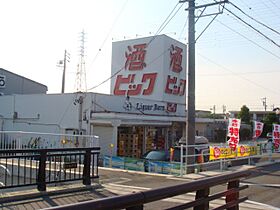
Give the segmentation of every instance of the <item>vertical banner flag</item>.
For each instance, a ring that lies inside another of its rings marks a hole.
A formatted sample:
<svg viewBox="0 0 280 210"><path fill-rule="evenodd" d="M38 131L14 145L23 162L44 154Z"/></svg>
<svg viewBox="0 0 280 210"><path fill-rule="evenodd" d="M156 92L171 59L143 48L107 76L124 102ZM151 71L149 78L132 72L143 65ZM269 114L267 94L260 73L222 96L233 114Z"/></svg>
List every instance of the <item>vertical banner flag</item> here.
<svg viewBox="0 0 280 210"><path fill-rule="evenodd" d="M255 140L262 134L264 123L255 121L253 121L254 130L253 131L253 139Z"/></svg>
<svg viewBox="0 0 280 210"><path fill-rule="evenodd" d="M235 151L238 145L239 141L239 134L240 126L241 122L240 119L233 118L229 118L228 131L228 135L227 135L229 138L228 143L230 148Z"/></svg>
<svg viewBox="0 0 280 210"><path fill-rule="evenodd" d="M280 141L280 125L278 124L273 124L273 136L272 134L273 138L274 146L275 149L279 149Z"/></svg>

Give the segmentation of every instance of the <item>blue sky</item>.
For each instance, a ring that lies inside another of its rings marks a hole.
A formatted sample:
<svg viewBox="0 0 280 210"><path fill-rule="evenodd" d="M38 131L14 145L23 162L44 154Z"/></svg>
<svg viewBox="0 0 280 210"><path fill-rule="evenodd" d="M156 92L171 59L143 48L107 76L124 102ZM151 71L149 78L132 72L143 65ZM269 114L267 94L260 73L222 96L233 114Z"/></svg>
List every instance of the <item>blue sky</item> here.
<svg viewBox="0 0 280 210"><path fill-rule="evenodd" d="M120 40L154 35L165 19L178 2L178 0L109 0L105 1L89 0L39 0L11 0L9 1L0 1L1 6L0 67L47 85L50 93L59 93L61 89L61 83L62 69L56 66L57 61L63 58L64 48L70 52L71 58L67 68L66 79L66 92L73 92L75 85L75 74L78 62L79 40L79 33L84 29L86 33L86 55L87 87L90 88L97 85L110 76L111 58L111 42ZM280 93L279 89L280 71L280 49L276 46L242 23L225 10L213 22L196 43L196 109L208 110L215 105L217 112L221 112L222 105L226 105L228 110L236 110L245 104L252 110L264 110L261 98L267 97L268 110L273 106L280 106ZM233 0L230 1L249 15L276 30L280 32L280 0ZM183 10L188 5L184 5L172 19L160 34L165 34L186 44L187 30L186 24L187 12ZM280 36L251 20L231 5L227 3L226 8L280 45ZM214 17L213 16L202 18L196 23L196 34L197 36ZM91 91L109 93L110 81ZM197 5L214 2L211 0L196 0ZM216 8L207 8L206 13L216 12Z"/></svg>

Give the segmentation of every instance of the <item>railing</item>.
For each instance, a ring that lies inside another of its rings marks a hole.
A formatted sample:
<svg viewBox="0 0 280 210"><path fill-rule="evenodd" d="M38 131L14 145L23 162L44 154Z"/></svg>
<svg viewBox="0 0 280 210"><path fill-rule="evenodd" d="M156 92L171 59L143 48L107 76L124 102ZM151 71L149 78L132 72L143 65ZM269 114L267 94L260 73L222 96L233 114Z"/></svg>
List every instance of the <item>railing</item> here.
<svg viewBox="0 0 280 210"><path fill-rule="evenodd" d="M196 210L205 210L209 209L210 201L218 199L224 199L226 203L214 209L218 210L222 209L237 210L239 206L239 203L243 202L249 198L245 197L239 198L239 191L240 191L249 187L247 185L239 186L240 180L241 178L246 177L250 175L250 171L240 171L232 173L204 179L183 184L166 187L144 191L126 195L111 197L98 200L89 201L57 207L47 208L50 210L63 210L69 209L73 210L88 209L102 210L109 209L116 209L139 210L144 209L144 204L152 202L157 201L191 192L196 192L195 199L190 202L167 208L169 210L193 208ZM227 183L227 189L223 191L215 193L210 195L210 188L216 186L224 184Z"/></svg>
<svg viewBox="0 0 280 210"><path fill-rule="evenodd" d="M82 180L84 185L90 185L93 178L98 178L98 160L100 149L99 147L92 147L90 148L72 148L50 149L28 149L6 150L0 150L0 164L4 170L0 172L0 181L2 185L0 189L17 187L33 185L37 185L37 189L40 191L46 191L46 184L65 182L78 180Z"/></svg>
<svg viewBox="0 0 280 210"><path fill-rule="evenodd" d="M245 161L249 165L253 164L255 160L266 157L268 161L272 161L272 154L276 151L272 145L270 146L265 143L258 143L253 144L243 144L245 145L240 144L236 150L232 151L230 147L226 144L210 145L206 144L198 145L181 145L180 148L181 148L180 175L186 174L189 167L192 167L198 172L202 170L207 170L220 169L221 171L232 165L233 162L238 161ZM188 154L188 149L193 149L196 153L193 155ZM193 158L194 162L192 163L188 162L189 158Z"/></svg>
<svg viewBox="0 0 280 210"><path fill-rule="evenodd" d="M0 131L0 149L30 149L41 148L39 149L48 148L76 148L95 147L99 147L99 137L91 135L75 135L67 134L45 133L32 132L14 131Z"/></svg>

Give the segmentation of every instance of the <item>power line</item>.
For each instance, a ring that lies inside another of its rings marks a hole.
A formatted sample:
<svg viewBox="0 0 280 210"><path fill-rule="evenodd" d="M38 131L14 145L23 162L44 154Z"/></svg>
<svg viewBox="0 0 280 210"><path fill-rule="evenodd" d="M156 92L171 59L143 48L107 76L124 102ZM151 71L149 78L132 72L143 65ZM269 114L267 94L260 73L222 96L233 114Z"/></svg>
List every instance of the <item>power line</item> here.
<svg viewBox="0 0 280 210"><path fill-rule="evenodd" d="M249 72L235 73L236 75L240 75L255 74L259 74L274 73L280 73L280 71L267 71L263 72ZM230 76L233 74L199 74L199 76Z"/></svg>
<svg viewBox="0 0 280 210"><path fill-rule="evenodd" d="M118 71L113 74L108 78L103 81L97 85L87 90L92 90L97 88L98 87L102 85L114 77L120 72L123 70L124 70L125 66L123 66L123 67L118 70ZM167 52L170 50L169 48L166 50L153 60L149 63L148 62L147 66L153 63Z"/></svg>
<svg viewBox="0 0 280 210"><path fill-rule="evenodd" d="M280 10L280 7L271 0L268 1L272 3L270 4L272 4L277 8Z"/></svg>
<svg viewBox="0 0 280 210"><path fill-rule="evenodd" d="M108 39L113 29L119 18L123 12L127 4L128 0L126 0L126 1L123 5L118 15L115 19L109 31L105 37L105 38L99 48L98 51L93 59L93 61L91 63L89 68L90 68L97 58L101 51L104 45Z"/></svg>
<svg viewBox="0 0 280 210"><path fill-rule="evenodd" d="M280 32L279 32L263 23L257 20L251 16L246 13L241 9L237 6L231 2L228 2L242 13L251 19L263 26L276 33L279 35L280 35Z"/></svg>
<svg viewBox="0 0 280 210"><path fill-rule="evenodd" d="M161 25L153 37L149 42L148 44L149 46L154 39L155 39L157 35L163 31L163 30L168 24L175 16L182 7L185 4L181 4L181 5L173 15L171 18L169 18L175 10L179 3L180 2L178 2L167 17Z"/></svg>
<svg viewBox="0 0 280 210"><path fill-rule="evenodd" d="M216 19L216 21L225 27L232 31L241 36L245 39L249 41L260 48L272 55L279 59L280 59L280 56L279 56L263 47L259 44L243 35L239 32L231 28L227 25Z"/></svg>
<svg viewBox="0 0 280 210"><path fill-rule="evenodd" d="M268 9L270 9L267 4L263 1L261 3ZM279 14L279 13L274 12L276 11L271 10L273 13L279 17L280 17Z"/></svg>
<svg viewBox="0 0 280 210"><path fill-rule="evenodd" d="M231 11L223 6L222 7L231 14L237 19L247 26L255 31L266 39L271 42L276 46L280 48L280 45L278 44L272 39L267 36L259 30L254 27L235 14ZM214 1L217 2L216 0Z"/></svg>
<svg viewBox="0 0 280 210"><path fill-rule="evenodd" d="M182 35L188 23L188 17L187 17L183 27L178 38L178 39L182 39Z"/></svg>
<svg viewBox="0 0 280 210"><path fill-rule="evenodd" d="M156 33L151 39L148 43L148 45L152 43L155 39L157 34L158 35L167 25L175 16L181 8L183 5L182 3L181 5L177 11L174 14L172 13L174 12L177 7L179 3L177 3L173 9L171 11L167 17L160 26ZM100 83L97 85L93 87L88 89L88 90L92 90L97 88L98 87L102 85L114 77L120 72L123 70L124 70L125 66L124 66L121 68L116 72L108 78L104 80ZM169 48L161 54L148 64L146 65L148 65L154 62L168 51L169 51ZM169 17L173 14L173 15L169 20Z"/></svg>
<svg viewBox="0 0 280 210"><path fill-rule="evenodd" d="M222 65L215 62L203 55L199 53L197 54L199 55L206 60L214 64L227 71L231 73L235 76L242 78L244 80L245 80L250 83L254 84L254 85L259 87L263 89L271 92L277 95L279 95L279 92L277 92L268 88L265 87L255 82L250 80L245 77L238 75L237 75L231 70Z"/></svg>

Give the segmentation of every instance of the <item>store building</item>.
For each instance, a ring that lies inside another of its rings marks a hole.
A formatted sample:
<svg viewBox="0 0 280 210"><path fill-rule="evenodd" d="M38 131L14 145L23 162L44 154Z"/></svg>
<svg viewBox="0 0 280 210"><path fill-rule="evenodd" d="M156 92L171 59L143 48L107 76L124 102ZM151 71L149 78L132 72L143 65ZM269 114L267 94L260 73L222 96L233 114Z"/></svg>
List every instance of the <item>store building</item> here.
<svg viewBox="0 0 280 210"><path fill-rule="evenodd" d="M127 110L134 108L144 121L134 120L120 123L118 130L118 155L133 156L139 157L144 152L155 148L160 149L165 149L173 145L177 138L182 137L185 124L186 84L186 45L183 44L165 35L164 35L114 42L112 46L112 75L116 75L111 80L111 95L126 97ZM136 98L147 102L137 101L133 102Z"/></svg>
<svg viewBox="0 0 280 210"><path fill-rule="evenodd" d="M176 142L182 135L185 125L185 111L183 106L178 106L176 112L168 112L167 103L144 99L132 98L128 100L126 97L92 93L71 93L67 94L44 94L22 95L12 95L0 97L0 102L1 106L0 113L0 127L1 131L24 131L46 133L75 134L89 134L99 136L102 155L118 155L123 156L138 157L147 150L154 148L167 148ZM146 109L142 107L150 107Z"/></svg>
<svg viewBox="0 0 280 210"><path fill-rule="evenodd" d="M42 93L46 94L47 90L48 90L47 86L44 85L24 77L13 73L4 69L0 68L0 95L22 94L37 94Z"/></svg>
<svg viewBox="0 0 280 210"><path fill-rule="evenodd" d="M179 42L164 35L116 42L112 46L112 74L110 95L93 93L45 94L25 95L31 92L16 92L12 95L5 94L0 99L1 108L0 115L1 130L14 130L53 133L88 134L99 136L101 149L101 154L137 157L151 149L159 148L166 149L173 145L184 135L186 118L186 46Z"/></svg>

